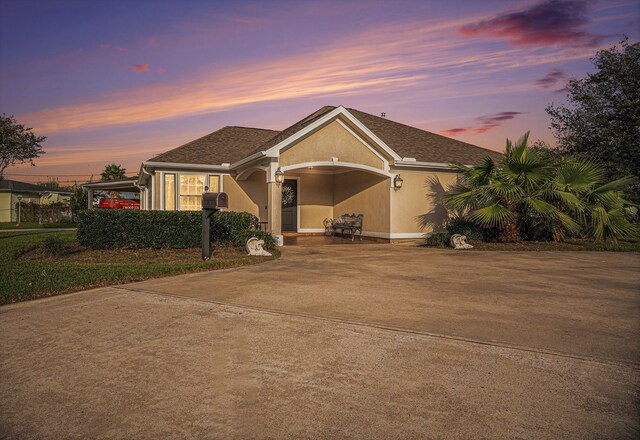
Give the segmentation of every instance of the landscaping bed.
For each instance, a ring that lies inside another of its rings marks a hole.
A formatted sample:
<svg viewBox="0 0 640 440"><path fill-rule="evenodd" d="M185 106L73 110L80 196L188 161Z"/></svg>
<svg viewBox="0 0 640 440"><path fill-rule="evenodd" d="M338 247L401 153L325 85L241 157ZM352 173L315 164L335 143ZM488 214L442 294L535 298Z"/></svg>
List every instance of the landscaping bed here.
<svg viewBox="0 0 640 440"><path fill-rule="evenodd" d="M267 261L279 257L279 251L273 251L273 257L248 257L243 248L231 247L214 247L210 260L202 261L200 248L180 249L123 249L93 250L80 246L77 240L75 231L63 231L61 232L8 232L0 235L0 271L3 275L0 279L0 304L9 303L98 287L178 274L236 267Z"/></svg>
<svg viewBox="0 0 640 440"><path fill-rule="evenodd" d="M474 246L470 251L578 251L600 251L623 252L640 252L640 241L620 241L616 242L608 241L598 241L590 239L567 239L569 240L555 242L551 241L525 241L505 243L501 242L489 242L478 240L467 240L468 243ZM437 248L454 249L448 245L448 236L438 240L439 244L425 244L424 246Z"/></svg>

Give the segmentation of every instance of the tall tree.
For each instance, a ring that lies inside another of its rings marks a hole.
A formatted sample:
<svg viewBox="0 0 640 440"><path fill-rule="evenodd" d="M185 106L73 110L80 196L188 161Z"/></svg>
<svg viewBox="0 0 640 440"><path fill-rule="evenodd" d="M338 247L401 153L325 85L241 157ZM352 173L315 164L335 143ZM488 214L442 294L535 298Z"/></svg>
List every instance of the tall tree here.
<svg viewBox="0 0 640 440"><path fill-rule="evenodd" d="M114 163L106 165L101 175L101 181L108 181L120 179L125 178L126 169L122 168L122 166Z"/></svg>
<svg viewBox="0 0 640 440"><path fill-rule="evenodd" d="M35 165L33 160L43 154L41 143L47 138L43 136L37 136L31 131L32 129L18 123L13 116L8 116L3 113L0 117L0 181L4 178L6 168L18 164L28 162L33 166Z"/></svg>
<svg viewBox="0 0 640 440"><path fill-rule="evenodd" d="M604 168L607 180L618 179L629 175L640 176L640 43L631 43L626 36L619 44L598 52L592 60L596 70L594 74L588 74L585 78L569 80L567 87L567 102L562 105L551 105L545 109L551 118L551 123L559 148L562 152L593 160ZM636 199L640 198L640 185L636 182L633 188Z"/></svg>

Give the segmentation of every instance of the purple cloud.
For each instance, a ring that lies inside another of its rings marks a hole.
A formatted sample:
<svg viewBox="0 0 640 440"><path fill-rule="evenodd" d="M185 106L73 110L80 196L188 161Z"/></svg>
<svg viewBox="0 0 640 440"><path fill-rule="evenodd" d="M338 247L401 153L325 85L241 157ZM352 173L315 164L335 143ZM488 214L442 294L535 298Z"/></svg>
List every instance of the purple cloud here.
<svg viewBox="0 0 640 440"><path fill-rule="evenodd" d="M570 0L550 0L521 11L499 15L493 18L464 26L458 32L464 35L486 35L500 39L504 39L514 46L527 45L550 45L559 44L572 46L593 47L597 45L603 37L587 32L582 29L588 22L586 15L587 5L584 1Z"/></svg>
<svg viewBox="0 0 640 440"><path fill-rule="evenodd" d="M492 129L500 126L505 121L510 120L523 113L524 112L508 111L478 117L474 119L480 123L475 126L458 128L453 128L441 131L440 134L447 136L455 136L472 131L476 133L484 133Z"/></svg>
<svg viewBox="0 0 640 440"><path fill-rule="evenodd" d="M565 73L560 70L555 69L547 74L542 78L538 79L535 83L539 86L543 88L549 88L557 86L559 82L564 81L566 77Z"/></svg>

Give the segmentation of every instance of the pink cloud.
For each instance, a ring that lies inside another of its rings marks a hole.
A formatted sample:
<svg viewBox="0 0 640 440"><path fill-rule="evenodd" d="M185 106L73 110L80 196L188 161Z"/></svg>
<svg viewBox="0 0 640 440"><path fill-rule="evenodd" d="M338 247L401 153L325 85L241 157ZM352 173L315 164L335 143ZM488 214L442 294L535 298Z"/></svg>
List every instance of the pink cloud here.
<svg viewBox="0 0 640 440"><path fill-rule="evenodd" d="M449 129L441 131L440 133L445 136L454 136L462 134L468 131L468 128L451 128L453 129Z"/></svg>
<svg viewBox="0 0 640 440"><path fill-rule="evenodd" d="M162 74L166 72L166 68L162 67L159 67L155 69L157 74Z"/></svg>
<svg viewBox="0 0 640 440"><path fill-rule="evenodd" d="M135 64L131 67L133 67L133 71L137 73L142 73L147 72L148 68L149 68L149 64L145 63L146 64Z"/></svg>
<svg viewBox="0 0 640 440"><path fill-rule="evenodd" d="M456 136L471 131L480 134L484 133L494 128L501 126L504 121L510 120L523 113L514 111L507 111L489 115L481 116L474 119L480 123L478 125L470 127L453 128L442 131L440 133L446 136Z"/></svg>
<svg viewBox="0 0 640 440"><path fill-rule="evenodd" d="M507 40L513 46L529 45L550 45L559 44L582 47L594 47L601 41L603 37L581 30L588 22L586 15L587 4L581 1L571 0L550 0L520 11L502 14L489 19L466 25L459 29L459 34L472 36L477 35L486 35L494 38Z"/></svg>

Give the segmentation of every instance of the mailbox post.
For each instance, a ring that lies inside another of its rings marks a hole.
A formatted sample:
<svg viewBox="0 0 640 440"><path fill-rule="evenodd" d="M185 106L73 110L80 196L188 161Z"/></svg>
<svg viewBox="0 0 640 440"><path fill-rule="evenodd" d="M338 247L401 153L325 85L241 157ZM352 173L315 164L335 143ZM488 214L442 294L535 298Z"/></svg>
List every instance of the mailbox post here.
<svg viewBox="0 0 640 440"><path fill-rule="evenodd" d="M223 192L217 193L204 193L202 197L202 259L206 261L210 256L210 217L216 212L223 208L228 208L228 198L227 194Z"/></svg>

